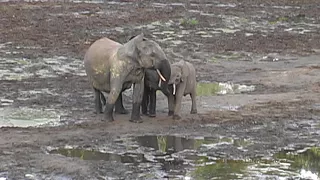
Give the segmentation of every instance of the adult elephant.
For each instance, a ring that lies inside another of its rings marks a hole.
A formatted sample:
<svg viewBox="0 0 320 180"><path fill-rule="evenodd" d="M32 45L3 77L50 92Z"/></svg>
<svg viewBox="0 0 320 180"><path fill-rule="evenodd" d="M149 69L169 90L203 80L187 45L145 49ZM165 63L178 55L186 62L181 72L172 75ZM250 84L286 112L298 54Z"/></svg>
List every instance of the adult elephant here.
<svg viewBox="0 0 320 180"><path fill-rule="evenodd" d="M168 82L169 80L171 75L171 71L170 62L168 61L164 61L161 65L162 72L160 73L164 76L163 77L159 76L159 74L154 70L150 69L146 69L145 74L144 83L145 81L145 87L143 96L141 109L143 114L150 117L155 117L156 115L156 92L157 90L161 90L163 94L167 97L169 97L170 92L168 88ZM163 81L163 79L167 79L168 81Z"/></svg>
<svg viewBox="0 0 320 180"><path fill-rule="evenodd" d="M161 48L156 42L144 37L144 33L141 33L124 44L123 45L108 38L102 38L96 41L90 46L85 55L84 60L85 70L91 84L95 92L95 103L96 111L101 111L101 91L108 93L108 98L107 98L104 112L106 121L114 121L113 112L116 101L120 102L119 96L123 90L130 88L132 84L134 84L133 93L133 103L130 121L133 122L142 122L140 115L140 109L144 88L144 72L146 68L156 69L160 76L163 69L160 68L164 61L167 61L166 55Z"/></svg>

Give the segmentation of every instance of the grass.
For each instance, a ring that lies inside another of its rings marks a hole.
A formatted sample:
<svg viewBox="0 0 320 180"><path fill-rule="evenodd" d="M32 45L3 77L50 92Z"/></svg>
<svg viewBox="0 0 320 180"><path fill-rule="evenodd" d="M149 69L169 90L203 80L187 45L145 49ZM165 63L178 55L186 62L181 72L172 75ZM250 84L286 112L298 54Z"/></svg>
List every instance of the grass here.
<svg viewBox="0 0 320 180"><path fill-rule="evenodd" d="M196 18L182 18L184 19L180 19L180 25L185 26L189 25L194 26L200 23L199 22Z"/></svg>

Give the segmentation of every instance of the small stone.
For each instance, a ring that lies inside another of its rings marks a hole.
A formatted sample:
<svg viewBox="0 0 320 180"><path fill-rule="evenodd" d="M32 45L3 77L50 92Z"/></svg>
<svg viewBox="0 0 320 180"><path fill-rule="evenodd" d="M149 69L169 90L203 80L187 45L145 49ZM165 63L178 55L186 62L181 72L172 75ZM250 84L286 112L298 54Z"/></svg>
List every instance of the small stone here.
<svg viewBox="0 0 320 180"><path fill-rule="evenodd" d="M199 31L194 34L203 35L209 34L207 32L203 31Z"/></svg>
<svg viewBox="0 0 320 180"><path fill-rule="evenodd" d="M14 101L15 100L5 99L1 99L0 102L3 103L13 103Z"/></svg>
<svg viewBox="0 0 320 180"><path fill-rule="evenodd" d="M296 124L287 124L286 130L291 131L297 131L299 128L300 127Z"/></svg>

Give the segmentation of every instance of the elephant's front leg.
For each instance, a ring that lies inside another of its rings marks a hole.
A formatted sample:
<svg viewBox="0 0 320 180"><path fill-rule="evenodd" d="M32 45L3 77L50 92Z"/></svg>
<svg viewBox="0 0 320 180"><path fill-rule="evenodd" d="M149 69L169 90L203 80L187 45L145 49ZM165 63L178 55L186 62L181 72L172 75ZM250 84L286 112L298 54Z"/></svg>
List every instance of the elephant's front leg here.
<svg viewBox="0 0 320 180"><path fill-rule="evenodd" d="M107 99L107 101L105 109L105 117L106 121L114 121L113 112L115 104L118 98L120 93L121 93L121 89L123 81L121 79L117 78L112 78L111 81L110 85L111 89Z"/></svg>
<svg viewBox="0 0 320 180"><path fill-rule="evenodd" d="M184 82L180 83L177 87L177 91L175 97L175 105L173 119L181 119L180 113L181 109L181 106L182 100L186 86L186 82Z"/></svg>
<svg viewBox="0 0 320 180"><path fill-rule="evenodd" d="M133 95L133 101L132 112L130 121L132 122L139 123L143 122L140 116L140 108L142 100L142 98L144 91L144 82L143 80L139 82L134 84Z"/></svg>
<svg viewBox="0 0 320 180"><path fill-rule="evenodd" d="M169 111L168 112L168 116L172 116L174 113L175 103L175 99L174 95L170 95L166 98L168 98L168 107Z"/></svg>
<svg viewBox="0 0 320 180"><path fill-rule="evenodd" d="M152 117L156 117L156 89L151 88L150 93L150 97L149 112L149 116Z"/></svg>
<svg viewBox="0 0 320 180"><path fill-rule="evenodd" d="M171 93L172 92L173 92L172 89L169 91L171 91L170 93L168 93L167 97L168 103L168 107L169 111L168 112L168 116L172 116L174 114L175 100L175 96ZM173 87L169 87L171 88Z"/></svg>
<svg viewBox="0 0 320 180"><path fill-rule="evenodd" d="M148 115L148 111L149 97L150 93L149 90L150 88L145 85L143 96L142 100L141 107L142 114L147 116Z"/></svg>

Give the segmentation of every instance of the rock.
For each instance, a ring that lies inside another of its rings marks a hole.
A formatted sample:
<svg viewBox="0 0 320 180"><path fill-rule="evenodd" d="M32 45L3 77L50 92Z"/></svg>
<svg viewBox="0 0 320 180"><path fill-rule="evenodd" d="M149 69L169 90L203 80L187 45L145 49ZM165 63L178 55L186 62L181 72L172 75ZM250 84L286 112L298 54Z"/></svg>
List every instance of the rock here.
<svg viewBox="0 0 320 180"><path fill-rule="evenodd" d="M14 101L15 100L5 99L1 99L0 102L3 103L13 103Z"/></svg>

